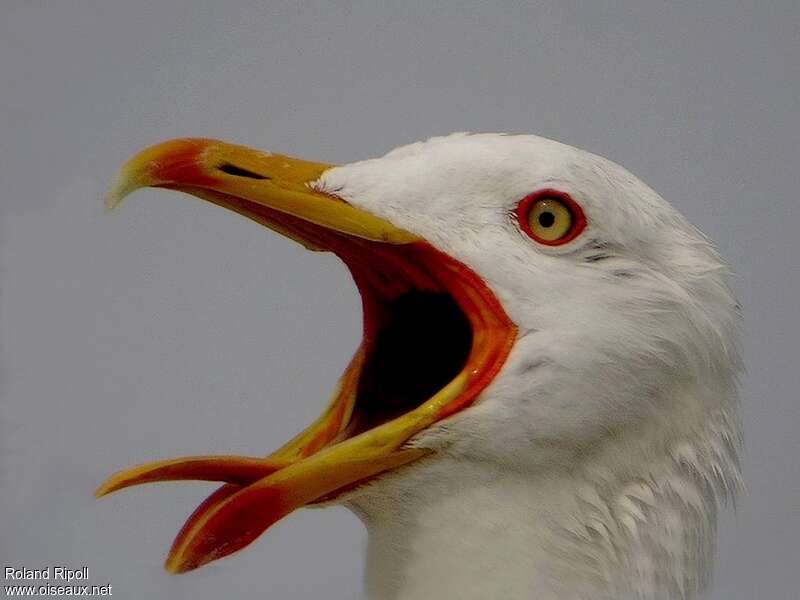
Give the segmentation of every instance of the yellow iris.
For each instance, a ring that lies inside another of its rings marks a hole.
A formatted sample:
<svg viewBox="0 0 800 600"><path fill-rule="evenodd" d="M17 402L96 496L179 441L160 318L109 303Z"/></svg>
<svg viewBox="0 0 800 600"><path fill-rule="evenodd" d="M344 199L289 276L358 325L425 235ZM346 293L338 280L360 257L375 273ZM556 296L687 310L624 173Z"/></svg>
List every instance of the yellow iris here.
<svg viewBox="0 0 800 600"><path fill-rule="evenodd" d="M572 226L573 216L570 210L562 201L552 198L545 198L536 202L528 214L528 224L531 231L536 237L549 242L558 240L568 234Z"/></svg>

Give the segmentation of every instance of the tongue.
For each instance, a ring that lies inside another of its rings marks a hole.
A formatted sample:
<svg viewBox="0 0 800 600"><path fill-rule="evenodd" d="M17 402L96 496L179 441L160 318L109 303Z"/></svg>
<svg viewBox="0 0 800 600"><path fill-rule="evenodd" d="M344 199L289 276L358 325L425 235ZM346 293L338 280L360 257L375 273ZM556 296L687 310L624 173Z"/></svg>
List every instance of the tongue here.
<svg viewBox="0 0 800 600"><path fill-rule="evenodd" d="M246 485L262 478L288 465L268 459L237 456L192 456L180 458L153 462L126 469L113 475L96 490L95 494L98 498L119 490L136 485L154 482L188 480L218 481Z"/></svg>

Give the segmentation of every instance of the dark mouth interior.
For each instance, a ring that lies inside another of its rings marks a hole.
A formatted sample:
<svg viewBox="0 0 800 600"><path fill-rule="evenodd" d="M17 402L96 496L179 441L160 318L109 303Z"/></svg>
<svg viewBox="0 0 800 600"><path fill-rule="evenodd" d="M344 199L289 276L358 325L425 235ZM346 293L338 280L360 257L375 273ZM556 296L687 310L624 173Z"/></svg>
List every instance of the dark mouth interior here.
<svg viewBox="0 0 800 600"><path fill-rule="evenodd" d="M428 262L430 250L422 246L396 246L354 238L238 198L203 190L194 194L268 224L275 223L317 246L335 252L350 269L362 295L366 327L363 345L366 350L366 357L359 376L354 409L341 439L350 438L409 412L423 404L454 379L463 370L472 349L473 336L472 323ZM247 177L250 173L234 165L223 165L221 171Z"/></svg>
<svg viewBox="0 0 800 600"><path fill-rule="evenodd" d="M449 294L411 289L394 299L383 301L379 328L369 351L359 380L356 403L352 424L355 428L354 434L370 429L417 408L457 376L466 363L472 345L472 329L469 321L456 302Z"/></svg>

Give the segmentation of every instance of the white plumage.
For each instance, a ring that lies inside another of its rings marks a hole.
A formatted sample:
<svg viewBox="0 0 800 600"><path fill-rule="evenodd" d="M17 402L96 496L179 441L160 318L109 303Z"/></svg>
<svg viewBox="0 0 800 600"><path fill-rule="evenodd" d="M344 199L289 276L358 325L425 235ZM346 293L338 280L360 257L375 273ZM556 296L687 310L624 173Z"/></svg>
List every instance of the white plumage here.
<svg viewBox="0 0 800 600"><path fill-rule="evenodd" d="M508 360L474 406L416 436L414 445L438 449L431 458L386 475L347 499L369 528L368 587L370 598L385 600L432 598L534 598L538 599L693 598L707 586L712 561L717 507L739 488L737 396L739 310L725 281L727 270L709 241L658 195L623 168L603 158L536 136L454 134L397 149L382 158L331 169L315 185L422 237L471 268L488 284L521 332ZM590 226L567 247L552 248L532 243L508 218L520 197L543 186L568 192L583 208Z"/></svg>

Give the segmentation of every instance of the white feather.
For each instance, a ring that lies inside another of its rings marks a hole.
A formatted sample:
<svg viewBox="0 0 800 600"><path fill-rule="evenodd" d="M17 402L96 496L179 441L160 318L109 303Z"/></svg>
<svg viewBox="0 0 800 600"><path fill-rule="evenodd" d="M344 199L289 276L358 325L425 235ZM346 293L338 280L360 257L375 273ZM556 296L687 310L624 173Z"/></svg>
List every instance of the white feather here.
<svg viewBox="0 0 800 600"><path fill-rule="evenodd" d="M497 296L521 333L502 371L473 406L416 437L414 444L439 449L432 458L395 472L356 492L348 501L369 527L368 592L373 599L472 598L540 599L696 598L708 585L714 545L717 507L739 489L737 394L739 310L725 281L727 270L709 241L658 195L623 168L603 158L540 137L456 134L396 149L383 157L329 170L317 186L417 234L477 272ZM589 225L582 235L559 249L537 245L519 231L511 212L522 197L541 188L557 188L570 194L584 209Z"/></svg>

